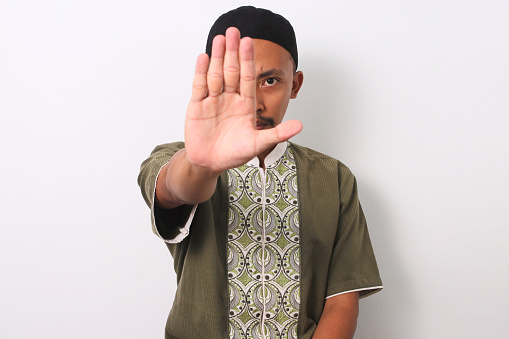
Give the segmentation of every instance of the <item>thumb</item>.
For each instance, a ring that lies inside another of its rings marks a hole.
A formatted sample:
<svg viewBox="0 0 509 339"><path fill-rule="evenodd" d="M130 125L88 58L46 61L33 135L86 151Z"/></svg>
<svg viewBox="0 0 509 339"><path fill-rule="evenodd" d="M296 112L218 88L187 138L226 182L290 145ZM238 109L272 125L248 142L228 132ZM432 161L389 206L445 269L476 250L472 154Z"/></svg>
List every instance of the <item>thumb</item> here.
<svg viewBox="0 0 509 339"><path fill-rule="evenodd" d="M301 122L297 120L290 120L282 123L273 128L264 130L257 131L257 143L256 141L257 149L257 154L268 148L278 143L286 141L297 134L302 130L303 126Z"/></svg>

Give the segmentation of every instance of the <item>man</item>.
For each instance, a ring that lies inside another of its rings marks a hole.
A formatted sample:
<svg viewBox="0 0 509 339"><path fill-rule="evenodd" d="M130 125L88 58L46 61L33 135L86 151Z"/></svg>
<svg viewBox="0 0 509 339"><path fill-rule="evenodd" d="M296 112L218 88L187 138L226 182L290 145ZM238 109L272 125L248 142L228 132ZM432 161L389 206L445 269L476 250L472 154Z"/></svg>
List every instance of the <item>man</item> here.
<svg viewBox="0 0 509 339"><path fill-rule="evenodd" d="M363 214L358 201L355 179L346 166L332 158L286 141L301 131L301 123L294 120L282 122L290 99L296 98L303 82L303 73L297 70L298 56L294 30L286 19L269 11L252 7L242 7L222 15L210 30L206 53L197 58L192 94L185 121L185 142L158 146L142 165L138 180L147 204L151 207L154 232L165 241L173 257L177 280L176 296L166 327L166 338L352 338L356 327L359 298L380 290L382 286Z"/></svg>

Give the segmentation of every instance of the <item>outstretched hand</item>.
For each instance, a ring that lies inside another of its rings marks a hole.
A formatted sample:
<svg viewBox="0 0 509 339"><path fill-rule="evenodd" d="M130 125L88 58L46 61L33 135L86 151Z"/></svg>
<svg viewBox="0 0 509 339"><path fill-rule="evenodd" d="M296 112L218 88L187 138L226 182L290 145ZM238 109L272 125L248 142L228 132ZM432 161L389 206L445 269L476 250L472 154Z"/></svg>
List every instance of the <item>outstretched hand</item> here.
<svg viewBox="0 0 509 339"><path fill-rule="evenodd" d="M188 161L192 164L213 172L219 172L242 165L264 151L280 142L285 141L300 132L302 125L297 121L289 121L282 123L271 129L256 130L256 95L257 77L254 56L254 45L252 39L247 37L240 39L240 32L235 28L229 28L226 32L226 36L219 35L214 38L210 62L207 54L201 54L197 59L193 85L192 97L187 110L185 128L185 134L186 154Z"/></svg>

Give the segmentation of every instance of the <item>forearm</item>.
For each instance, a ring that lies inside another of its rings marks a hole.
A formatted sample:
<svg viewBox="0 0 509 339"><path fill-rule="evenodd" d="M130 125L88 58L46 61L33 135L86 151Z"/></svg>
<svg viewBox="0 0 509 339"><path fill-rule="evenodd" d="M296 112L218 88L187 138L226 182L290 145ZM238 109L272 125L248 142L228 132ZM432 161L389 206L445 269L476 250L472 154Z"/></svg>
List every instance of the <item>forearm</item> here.
<svg viewBox="0 0 509 339"><path fill-rule="evenodd" d="M356 330L359 306L358 308L358 301L359 297L357 292L352 292L327 299L325 304L324 309L316 330L312 339L352 339Z"/></svg>
<svg viewBox="0 0 509 339"><path fill-rule="evenodd" d="M169 163L162 168L159 174L156 185L156 203L159 207L170 209L186 204L192 205L207 201L213 194L216 187L217 179L220 174L191 164L187 159L185 148L175 154Z"/></svg>

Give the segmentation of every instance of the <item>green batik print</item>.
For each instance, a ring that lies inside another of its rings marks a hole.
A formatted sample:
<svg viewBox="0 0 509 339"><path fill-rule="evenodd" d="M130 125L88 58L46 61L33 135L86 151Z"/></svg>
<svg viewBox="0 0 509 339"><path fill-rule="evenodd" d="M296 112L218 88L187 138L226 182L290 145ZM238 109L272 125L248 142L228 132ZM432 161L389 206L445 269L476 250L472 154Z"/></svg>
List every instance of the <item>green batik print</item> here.
<svg viewBox="0 0 509 339"><path fill-rule="evenodd" d="M300 253L298 192L296 167L291 148L287 147L286 151L280 159L266 169L265 174L257 167L246 165L228 171L229 204L228 241L227 251L228 259L228 286L230 299L229 314L229 336L234 339L241 338L297 338L297 324L300 302ZM264 313L263 329L261 318Z"/></svg>

